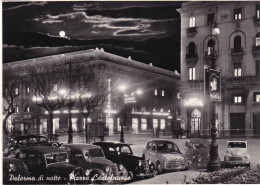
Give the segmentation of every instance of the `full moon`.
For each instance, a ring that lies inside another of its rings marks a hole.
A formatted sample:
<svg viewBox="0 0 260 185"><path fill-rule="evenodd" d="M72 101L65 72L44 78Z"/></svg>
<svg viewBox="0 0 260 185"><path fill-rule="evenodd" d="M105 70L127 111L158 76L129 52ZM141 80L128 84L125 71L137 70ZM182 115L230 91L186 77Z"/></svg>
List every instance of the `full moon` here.
<svg viewBox="0 0 260 185"><path fill-rule="evenodd" d="M59 34L60 37L65 37L66 34L65 31L60 31Z"/></svg>

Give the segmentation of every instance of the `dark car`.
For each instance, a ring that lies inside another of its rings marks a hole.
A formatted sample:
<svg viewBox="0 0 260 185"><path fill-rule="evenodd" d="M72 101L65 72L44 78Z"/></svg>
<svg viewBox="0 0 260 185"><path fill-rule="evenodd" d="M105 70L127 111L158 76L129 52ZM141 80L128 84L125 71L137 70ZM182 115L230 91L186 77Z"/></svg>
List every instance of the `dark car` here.
<svg viewBox="0 0 260 185"><path fill-rule="evenodd" d="M118 164L118 165L122 164L127 170L129 174L132 178L139 177L149 177L154 176L155 172L155 167L153 163L149 160L144 159L143 157L135 156L132 151L130 146L127 144L119 142L97 142L93 144L96 145L100 146L103 150L105 154L106 158Z"/></svg>
<svg viewBox="0 0 260 185"><path fill-rule="evenodd" d="M35 184L36 182L36 178L32 176L29 172L27 167L25 163L24 164L21 160L14 158L3 157L3 184Z"/></svg>
<svg viewBox="0 0 260 185"><path fill-rule="evenodd" d="M61 145L60 143L56 142L49 142L47 138L45 136L37 135L25 135L23 136L16 136L11 138L8 143L4 150L4 156L13 156L18 155L21 148L33 146L47 146L60 147Z"/></svg>
<svg viewBox="0 0 260 185"><path fill-rule="evenodd" d="M150 160L156 165L156 169L157 173L161 173L163 169L164 170L184 170L188 169L188 162L185 155L181 153L176 143L167 140L163 140L159 139L161 140L149 140L147 144L143 151L143 157Z"/></svg>
<svg viewBox="0 0 260 185"><path fill-rule="evenodd" d="M109 183L115 183L122 182L128 180L130 180L128 176L127 170L122 166L124 165L119 165L119 166L113 162L105 158L103 151L99 146L87 144L66 144L61 147L67 148L68 150L70 162L71 164L82 167L85 171L89 170L89 172L90 182Z"/></svg>
<svg viewBox="0 0 260 185"><path fill-rule="evenodd" d="M27 166L31 175L35 177L38 181L46 183L46 184L51 183L57 184L64 183L68 183L73 184L77 183L81 183L85 180L84 170L80 167L69 164L69 160L68 155L66 150L55 147L47 146L34 146L32 147L27 147L21 149L19 157Z"/></svg>

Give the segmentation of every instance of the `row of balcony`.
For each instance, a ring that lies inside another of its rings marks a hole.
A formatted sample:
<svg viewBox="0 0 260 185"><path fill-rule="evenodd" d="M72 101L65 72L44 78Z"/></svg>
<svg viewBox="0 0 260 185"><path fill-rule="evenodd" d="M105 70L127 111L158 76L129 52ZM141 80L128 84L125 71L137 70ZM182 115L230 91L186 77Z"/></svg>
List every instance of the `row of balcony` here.
<svg viewBox="0 0 260 185"><path fill-rule="evenodd" d="M187 28L186 33L187 31L187 35L191 37L197 34L197 27L191 27ZM259 18L256 16L253 17L253 22L256 26L260 26L260 18Z"/></svg>
<svg viewBox="0 0 260 185"><path fill-rule="evenodd" d="M230 53L231 57L242 56L244 55L244 51L242 47L240 48L235 48L237 49L232 48ZM186 61L187 63L196 62L198 59L198 53L188 54L190 53L186 54ZM257 55L260 54L260 46L253 46L252 49L252 53L253 55ZM206 59L211 59L212 55L206 51L205 53L204 51L204 55L203 58ZM218 55L220 54L216 51L214 51L216 57L220 56Z"/></svg>

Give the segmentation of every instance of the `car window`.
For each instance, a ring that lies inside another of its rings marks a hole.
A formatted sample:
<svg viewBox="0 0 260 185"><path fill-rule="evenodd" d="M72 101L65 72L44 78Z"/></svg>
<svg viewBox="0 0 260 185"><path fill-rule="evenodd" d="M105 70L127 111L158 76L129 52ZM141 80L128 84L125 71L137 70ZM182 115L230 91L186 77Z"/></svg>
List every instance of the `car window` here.
<svg viewBox="0 0 260 185"><path fill-rule="evenodd" d="M179 148L173 143L158 143L157 146L157 151L160 152L179 152Z"/></svg>
<svg viewBox="0 0 260 185"><path fill-rule="evenodd" d="M60 162L67 162L68 160L67 153L58 153L56 154L47 154L45 157L47 164L55 163Z"/></svg>
<svg viewBox="0 0 260 185"><path fill-rule="evenodd" d="M132 154L132 152L129 146L120 146L120 152L123 154ZM118 148L118 147L117 146L117 148Z"/></svg>
<svg viewBox="0 0 260 185"><path fill-rule="evenodd" d="M83 155L81 152L81 151L72 150L71 153L72 156L78 159L82 159Z"/></svg>
<svg viewBox="0 0 260 185"><path fill-rule="evenodd" d="M33 144L37 144L37 139L33 137L29 138L28 139L28 143Z"/></svg>
<svg viewBox="0 0 260 185"><path fill-rule="evenodd" d="M147 145L147 149L151 149L152 145L152 142L148 142Z"/></svg>
<svg viewBox="0 0 260 185"><path fill-rule="evenodd" d="M228 148L246 148L246 143L244 142L229 142L228 144Z"/></svg>
<svg viewBox="0 0 260 185"><path fill-rule="evenodd" d="M39 139L39 143L48 143L48 142L47 138L43 137L40 137Z"/></svg>
<svg viewBox="0 0 260 185"><path fill-rule="evenodd" d="M115 154L113 155L117 154L117 153L116 149L112 147L108 147L107 152L110 154Z"/></svg>
<svg viewBox="0 0 260 185"><path fill-rule="evenodd" d="M104 157L103 151L100 149L91 149L87 152L89 152L89 156L92 157Z"/></svg>
<svg viewBox="0 0 260 185"><path fill-rule="evenodd" d="M20 140L19 143L19 144L26 145L28 143L27 140L28 139L22 139L24 140Z"/></svg>

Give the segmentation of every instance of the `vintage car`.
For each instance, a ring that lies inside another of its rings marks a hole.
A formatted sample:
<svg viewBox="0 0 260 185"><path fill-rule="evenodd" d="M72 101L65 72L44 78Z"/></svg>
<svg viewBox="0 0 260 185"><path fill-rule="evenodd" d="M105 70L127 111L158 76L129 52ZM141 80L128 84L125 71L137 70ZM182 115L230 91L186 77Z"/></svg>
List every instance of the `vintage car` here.
<svg viewBox="0 0 260 185"><path fill-rule="evenodd" d="M40 182L48 184L58 184L71 183L69 184L83 183L87 180L83 169L80 167L69 164L69 160L68 155L66 150L55 147L49 146L34 146L22 148L18 157L20 159L26 164L32 176L34 176Z"/></svg>
<svg viewBox="0 0 260 185"><path fill-rule="evenodd" d="M3 184L34 184L37 182L35 178L30 174L26 165L26 164L21 161L21 160L14 158L3 157Z"/></svg>
<svg viewBox="0 0 260 185"><path fill-rule="evenodd" d="M18 154L21 148L27 147L30 146L47 146L60 147L61 145L60 143L56 142L49 142L47 138L45 136L37 135L26 135L22 136L16 136L11 138L8 143L4 150L4 156L14 156Z"/></svg>
<svg viewBox="0 0 260 185"><path fill-rule="evenodd" d="M102 183L114 183L123 182L129 180L130 180L127 171L123 165L118 165L109 160L105 158L103 151L99 146L87 144L64 144L61 148L66 148L69 154L70 163L74 165L82 167L85 171L89 170L89 178L91 183L95 182Z"/></svg>
<svg viewBox="0 0 260 185"><path fill-rule="evenodd" d="M186 157L180 151L178 147L174 142L166 140L151 140L149 141L148 141L146 146L143 151L143 157L152 161L155 165L156 169L156 173L160 173L164 170L186 170L188 167L188 163Z"/></svg>
<svg viewBox="0 0 260 185"><path fill-rule="evenodd" d="M138 156L135 156L132 151L131 147L127 144L119 142L112 142L106 141L108 142L102 141L104 142L95 142L94 145L100 146L103 150L106 157L108 159L118 164L118 165L122 165L127 169L128 173L131 178L144 177L150 177L154 176L155 172L155 166L150 161Z"/></svg>
<svg viewBox="0 0 260 185"><path fill-rule="evenodd" d="M190 166L194 168L206 168L210 157L209 150L210 152L209 146L210 144L208 140L207 139L197 138L193 138L188 141L186 141L185 146L185 154L189 163Z"/></svg>
<svg viewBox="0 0 260 185"><path fill-rule="evenodd" d="M227 143L226 153L224 157L224 159L225 167L234 166L246 166L250 167L250 157L248 153L248 145L247 141L232 141L228 140Z"/></svg>

